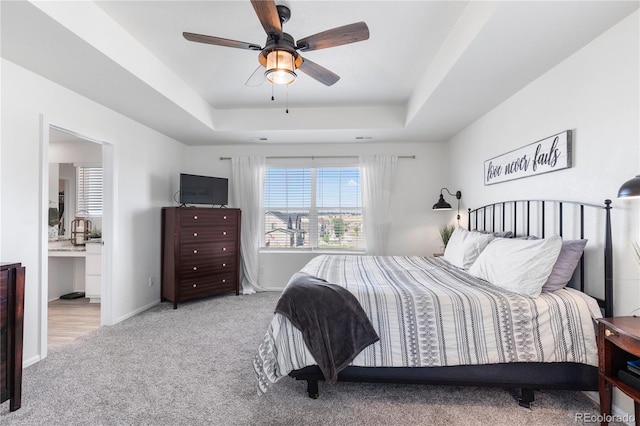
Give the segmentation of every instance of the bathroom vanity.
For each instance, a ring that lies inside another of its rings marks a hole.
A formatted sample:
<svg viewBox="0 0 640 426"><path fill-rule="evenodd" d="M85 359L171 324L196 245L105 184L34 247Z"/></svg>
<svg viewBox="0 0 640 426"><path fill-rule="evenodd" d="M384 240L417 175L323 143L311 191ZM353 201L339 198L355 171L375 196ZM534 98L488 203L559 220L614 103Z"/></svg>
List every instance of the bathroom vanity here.
<svg viewBox="0 0 640 426"><path fill-rule="evenodd" d="M66 293L75 292L84 292L86 297L90 299L90 303L100 303L101 293L102 253L102 240L88 240L85 245L74 245L68 240L59 240L57 241L49 241L48 245L49 265L49 300L55 299Z"/></svg>

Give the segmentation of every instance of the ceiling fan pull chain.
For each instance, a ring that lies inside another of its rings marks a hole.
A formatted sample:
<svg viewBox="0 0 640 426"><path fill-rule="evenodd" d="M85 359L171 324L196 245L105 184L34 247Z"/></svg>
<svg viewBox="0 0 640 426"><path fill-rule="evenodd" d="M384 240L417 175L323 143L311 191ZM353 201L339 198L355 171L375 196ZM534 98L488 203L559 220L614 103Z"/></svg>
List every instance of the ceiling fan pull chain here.
<svg viewBox="0 0 640 426"><path fill-rule="evenodd" d="M275 100L274 95L274 85L272 82L272 91L271 100L273 101Z"/></svg>
<svg viewBox="0 0 640 426"><path fill-rule="evenodd" d="M289 112L288 105L288 93L289 95L288 89L289 85L287 85L286 88L286 114L290 113Z"/></svg>

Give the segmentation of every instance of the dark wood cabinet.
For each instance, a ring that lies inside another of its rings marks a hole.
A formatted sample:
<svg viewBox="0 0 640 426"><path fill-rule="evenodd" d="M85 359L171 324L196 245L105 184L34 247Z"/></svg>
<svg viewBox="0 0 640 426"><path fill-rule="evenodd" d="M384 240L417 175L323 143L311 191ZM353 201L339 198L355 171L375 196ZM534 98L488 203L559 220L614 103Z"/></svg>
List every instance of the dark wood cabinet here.
<svg viewBox="0 0 640 426"><path fill-rule="evenodd" d="M635 410L635 418L640 419L640 379L635 383L635 377L628 373L627 362L640 359L640 318L634 317L623 317L603 318L598 320L599 393L602 419L601 425L607 425L611 416L612 400L612 387L616 387L634 400Z"/></svg>
<svg viewBox="0 0 640 426"><path fill-rule="evenodd" d="M10 400L10 411L14 411L20 408L21 404L22 371L23 355L23 329L24 307L24 290L25 268L19 263L0 263L0 403Z"/></svg>
<svg viewBox="0 0 640 426"><path fill-rule="evenodd" d="M180 302L232 291L239 295L240 239L241 213L240 209L218 208L166 207L162 211L162 300L172 301L175 309Z"/></svg>

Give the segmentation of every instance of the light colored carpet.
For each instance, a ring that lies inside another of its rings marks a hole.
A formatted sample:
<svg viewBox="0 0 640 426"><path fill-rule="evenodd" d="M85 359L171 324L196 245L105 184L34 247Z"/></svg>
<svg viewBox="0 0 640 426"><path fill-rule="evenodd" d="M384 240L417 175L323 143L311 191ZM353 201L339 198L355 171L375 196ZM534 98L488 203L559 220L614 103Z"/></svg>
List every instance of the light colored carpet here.
<svg viewBox="0 0 640 426"><path fill-rule="evenodd" d="M0 405L0 424L5 425L425 425L471 425L488 424L575 425L577 413L599 414L597 408L582 392L560 391L537 391L535 407L531 410L517 406L514 392L500 389L381 384L338 383L332 386L320 382L320 400L307 398L305 383L286 378L279 382L265 395L257 396L252 360L271 319L279 293L260 293L252 296L227 295L183 304L176 310L167 302L112 327L104 327L53 352L44 360L24 370L22 408L10 414L8 401Z"/></svg>

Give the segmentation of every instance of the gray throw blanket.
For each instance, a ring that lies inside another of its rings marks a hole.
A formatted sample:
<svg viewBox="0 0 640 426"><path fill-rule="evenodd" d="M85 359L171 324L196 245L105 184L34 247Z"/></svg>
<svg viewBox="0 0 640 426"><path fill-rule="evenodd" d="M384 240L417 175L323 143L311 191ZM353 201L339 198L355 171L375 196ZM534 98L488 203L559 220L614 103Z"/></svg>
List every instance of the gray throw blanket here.
<svg viewBox="0 0 640 426"><path fill-rule="evenodd" d="M290 320L293 325L301 331L307 348L314 358L328 383L336 383L339 372L349 364L367 346L379 340L378 336L357 299L346 289L337 285L328 283L324 280L299 271L291 279L284 290L274 311L283 315Z"/></svg>

